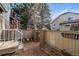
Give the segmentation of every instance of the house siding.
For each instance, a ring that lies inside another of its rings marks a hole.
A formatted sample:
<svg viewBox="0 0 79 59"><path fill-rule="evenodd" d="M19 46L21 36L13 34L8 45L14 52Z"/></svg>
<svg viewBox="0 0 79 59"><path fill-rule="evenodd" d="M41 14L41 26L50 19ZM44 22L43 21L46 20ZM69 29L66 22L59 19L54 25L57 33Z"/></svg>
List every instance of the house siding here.
<svg viewBox="0 0 79 59"><path fill-rule="evenodd" d="M2 16L3 14L2 25L2 29L8 29L9 27L9 22L10 18L9 20L10 16L10 9L11 11L10 4L8 3L1 3L1 6L4 8L1 8L6 10L4 12L3 10Z"/></svg>
<svg viewBox="0 0 79 59"><path fill-rule="evenodd" d="M71 20L75 19L79 19L79 13L66 13L64 14L63 14L54 20L54 23L53 21L51 28L52 26L52 30L56 30L59 29L61 31L70 31L70 27L64 28L66 27L61 27L60 24L61 23L65 21L68 21L69 16L70 17L74 18ZM55 26L52 25L56 24L55 25Z"/></svg>

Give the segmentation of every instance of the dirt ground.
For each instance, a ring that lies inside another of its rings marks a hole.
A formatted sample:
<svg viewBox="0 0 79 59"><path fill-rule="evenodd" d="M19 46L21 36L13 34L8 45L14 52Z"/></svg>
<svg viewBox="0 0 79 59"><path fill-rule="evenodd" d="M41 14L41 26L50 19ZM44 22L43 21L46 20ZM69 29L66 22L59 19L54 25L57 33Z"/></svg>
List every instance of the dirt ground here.
<svg viewBox="0 0 79 59"><path fill-rule="evenodd" d="M38 42L27 42L25 43L24 44L24 50L20 50L15 53L15 56L47 56L47 54L46 54L41 50L40 49L39 45L41 44Z"/></svg>
<svg viewBox="0 0 79 59"><path fill-rule="evenodd" d="M56 48L52 48L52 49L47 45L46 45L42 48L40 48L40 42L27 42L23 44L24 48L22 50L18 50L14 53L3 55L4 56L71 56L69 53L58 50Z"/></svg>

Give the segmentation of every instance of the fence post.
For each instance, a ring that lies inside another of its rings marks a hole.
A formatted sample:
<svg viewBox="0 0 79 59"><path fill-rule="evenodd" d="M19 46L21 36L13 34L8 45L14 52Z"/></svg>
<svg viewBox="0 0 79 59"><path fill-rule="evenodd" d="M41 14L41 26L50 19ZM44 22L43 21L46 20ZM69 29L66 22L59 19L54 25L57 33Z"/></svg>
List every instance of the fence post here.
<svg viewBox="0 0 79 59"><path fill-rule="evenodd" d="M44 47L45 43L45 32L47 31L43 30L41 31L40 32L40 48Z"/></svg>
<svg viewBox="0 0 79 59"><path fill-rule="evenodd" d="M37 32L38 31L34 30L34 41L36 42L38 38L37 36Z"/></svg>

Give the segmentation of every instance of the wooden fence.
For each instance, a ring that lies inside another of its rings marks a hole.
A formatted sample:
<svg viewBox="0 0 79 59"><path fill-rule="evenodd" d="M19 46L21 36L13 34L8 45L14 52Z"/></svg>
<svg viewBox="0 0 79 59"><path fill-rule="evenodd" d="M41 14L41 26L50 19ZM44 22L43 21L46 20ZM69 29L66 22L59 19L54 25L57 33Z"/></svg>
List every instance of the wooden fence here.
<svg viewBox="0 0 79 59"><path fill-rule="evenodd" d="M56 31L49 30L45 31L40 31L40 39L41 43L40 46L42 46L42 48L45 43L52 47L58 48L59 49L64 50L71 54L72 55L79 55L79 32L62 32Z"/></svg>

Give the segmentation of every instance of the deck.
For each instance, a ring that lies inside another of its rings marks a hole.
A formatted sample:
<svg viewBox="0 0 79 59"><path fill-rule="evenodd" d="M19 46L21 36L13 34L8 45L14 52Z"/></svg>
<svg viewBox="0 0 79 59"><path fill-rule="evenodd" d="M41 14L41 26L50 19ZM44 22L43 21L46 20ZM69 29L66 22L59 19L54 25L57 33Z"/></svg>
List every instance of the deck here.
<svg viewBox="0 0 79 59"><path fill-rule="evenodd" d="M3 42L4 41L1 42L0 40L0 55L11 53L16 51L18 47L18 42L11 41L7 41Z"/></svg>

